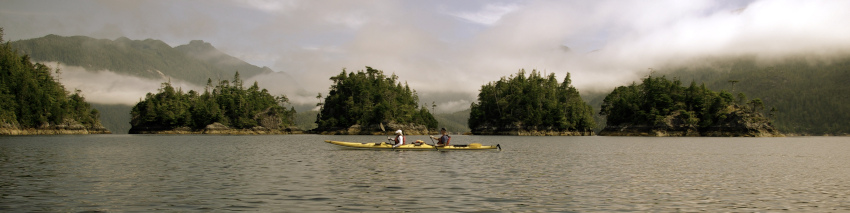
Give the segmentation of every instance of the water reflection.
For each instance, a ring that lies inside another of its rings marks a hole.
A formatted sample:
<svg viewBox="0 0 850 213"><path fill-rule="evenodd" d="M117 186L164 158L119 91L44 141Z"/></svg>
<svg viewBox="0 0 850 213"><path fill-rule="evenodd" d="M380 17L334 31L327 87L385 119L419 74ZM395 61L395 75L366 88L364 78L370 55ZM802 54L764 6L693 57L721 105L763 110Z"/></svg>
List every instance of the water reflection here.
<svg viewBox="0 0 850 213"><path fill-rule="evenodd" d="M382 139L374 136L165 136L108 135L104 136L52 136L0 137L0 211L220 211L258 210L263 211L426 211L519 211L523 212L586 211L848 211L850 158L844 138L639 138L617 137L512 137L456 136L455 141L503 145L504 151L423 151L357 150L345 149L322 142L326 139L369 142Z"/></svg>

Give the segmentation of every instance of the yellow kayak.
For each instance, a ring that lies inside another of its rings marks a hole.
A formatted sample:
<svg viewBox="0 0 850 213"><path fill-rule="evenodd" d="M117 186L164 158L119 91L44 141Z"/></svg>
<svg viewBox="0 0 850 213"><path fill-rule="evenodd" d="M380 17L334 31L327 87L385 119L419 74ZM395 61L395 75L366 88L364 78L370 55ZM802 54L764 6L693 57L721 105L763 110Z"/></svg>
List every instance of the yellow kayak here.
<svg viewBox="0 0 850 213"><path fill-rule="evenodd" d="M409 150L480 150L497 149L502 150L498 144L494 146L485 146L478 143L474 143L467 145L460 145L440 146L436 147L428 144L421 143L421 145L411 144L407 144L399 146L394 149ZM384 142L374 143L368 143L348 142L325 140L325 142L333 144L347 147L367 149L393 149L393 146L390 144Z"/></svg>

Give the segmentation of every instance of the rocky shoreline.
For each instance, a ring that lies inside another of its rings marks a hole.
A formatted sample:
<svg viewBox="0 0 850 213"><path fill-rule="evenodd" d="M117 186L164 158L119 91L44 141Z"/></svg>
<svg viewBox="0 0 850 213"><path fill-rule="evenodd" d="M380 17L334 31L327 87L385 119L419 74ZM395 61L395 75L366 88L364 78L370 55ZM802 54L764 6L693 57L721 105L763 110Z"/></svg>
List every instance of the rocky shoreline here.
<svg viewBox="0 0 850 213"><path fill-rule="evenodd" d="M260 126L257 126L250 129L234 129L220 123L215 123L208 125L203 129L193 129L189 127L168 128L150 127L134 127L130 129L129 134L202 134L225 135L272 135L295 134L303 134L303 131L294 126L280 129L271 129Z"/></svg>
<svg viewBox="0 0 850 213"><path fill-rule="evenodd" d="M717 125L701 128L693 124L689 124L676 115L668 116L663 123L656 126L624 124L616 126L607 126L597 134L603 136L643 136L666 137L784 137L785 135L776 130L772 125L761 113L753 112L745 112L742 110L735 110L728 114L728 117Z"/></svg>
<svg viewBox="0 0 850 213"><path fill-rule="evenodd" d="M470 133L473 135L495 135L518 136L592 136L596 135L594 131L590 130L582 131L564 131L552 130L548 127L543 127L535 126L529 127L518 124L517 125L505 126L501 127L487 126L480 126L472 129Z"/></svg>
<svg viewBox="0 0 850 213"><path fill-rule="evenodd" d="M381 131L381 124L372 124L364 126L360 125L353 125L347 128L339 128L319 130L312 130L308 132L313 134L332 135L393 135L395 131L401 129L405 135L433 135L440 134L438 130L434 129L428 129L425 125L413 124L405 124L389 123L383 128L387 131Z"/></svg>
<svg viewBox="0 0 850 213"><path fill-rule="evenodd" d="M493 130L475 130L470 133L473 135L494 135L517 136L592 136L596 134L592 131L564 131L542 130L503 130L499 131Z"/></svg>
<svg viewBox="0 0 850 213"><path fill-rule="evenodd" d="M81 124L76 123L53 125L43 125L37 128L21 128L17 125L5 123L0 124L0 135L71 135L94 134L111 134L111 131L100 125L92 127L87 127Z"/></svg>
<svg viewBox="0 0 850 213"><path fill-rule="evenodd" d="M599 136L638 136L661 137L784 137L784 135L775 130L763 129L751 129L729 128L710 128L702 131L695 128L683 129L672 129L655 127L641 126L608 126L598 133Z"/></svg>

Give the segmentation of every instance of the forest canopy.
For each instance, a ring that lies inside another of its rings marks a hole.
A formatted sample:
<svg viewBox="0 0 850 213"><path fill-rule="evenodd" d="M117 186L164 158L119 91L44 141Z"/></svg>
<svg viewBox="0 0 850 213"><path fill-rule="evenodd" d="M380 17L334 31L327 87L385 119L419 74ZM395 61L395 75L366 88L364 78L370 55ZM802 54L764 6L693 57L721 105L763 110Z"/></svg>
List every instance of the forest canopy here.
<svg viewBox="0 0 850 213"><path fill-rule="evenodd" d="M706 87L718 91L724 89L733 93L742 92L751 97L757 97L763 100L772 115L773 123L780 131L803 135L850 135L850 99L846 98L850 88L846 86L850 78L850 55L841 55L828 59L802 55L774 61L762 61L754 56L744 56L732 58L706 59L701 66L672 67L661 70L669 76L674 76L686 81L704 82Z"/></svg>
<svg viewBox="0 0 850 213"><path fill-rule="evenodd" d="M385 76L382 71L367 66L365 71L347 72L344 68L341 73L330 78L333 83L328 94L320 105L321 109L317 118L318 130L333 130L347 128L353 125L374 125L382 123L410 124L423 125L430 129L436 128L438 123L425 106L419 106L419 99L415 90L411 90L407 84L402 85L398 80L398 76L394 74L389 77ZM322 98L320 93L317 98Z"/></svg>
<svg viewBox="0 0 850 213"><path fill-rule="evenodd" d="M544 78L538 71L534 70L526 76L526 71L521 69L518 73L507 78L503 77L498 81L492 82L482 86L478 98L478 103L472 103L470 117L468 123L473 132L481 128L539 130L572 131L591 131L596 126L592 116L592 107L583 101L577 89L572 86L569 72L563 81L559 83L553 72Z"/></svg>
<svg viewBox="0 0 850 213"><path fill-rule="evenodd" d="M0 75L0 123L3 127L36 128L78 122L87 128L100 126L99 112L91 107L80 94L81 90L75 90L73 94L65 90L64 86L55 79L52 74L53 70L44 64L38 63L33 64L28 55L19 55L16 49L13 49L9 43L4 41L2 28L0 28ZM58 74L61 70L54 70Z"/></svg>
<svg viewBox="0 0 850 213"><path fill-rule="evenodd" d="M164 130L182 127L189 127L193 129L202 129L209 125L217 122L232 128L247 129L259 126L271 129L278 129L293 125L295 112L294 108L287 109L283 107L289 102L285 95L277 96L270 95L266 89L260 89L256 82L249 88L243 88L243 83L237 71L232 81L222 80L216 86L212 86L212 81L208 80L205 90L202 94L192 90L187 93L175 88L168 82L163 83L157 94L148 93L144 99L135 105L131 111L133 129L144 128L159 130Z"/></svg>
<svg viewBox="0 0 850 213"><path fill-rule="evenodd" d="M607 116L607 125L616 126L625 124L636 125L654 126L663 124L668 116L675 116L686 122L686 124L701 128L706 128L726 120L728 112L727 108L731 105L753 112L764 111L764 103L759 99L747 100L746 95L739 93L736 98L730 93L725 91L717 92L707 89L704 84L698 87L694 81L687 87L682 86L681 81L677 79L670 81L665 76L659 77L650 76L643 79L641 83L618 87L605 97L600 110L600 115Z"/></svg>

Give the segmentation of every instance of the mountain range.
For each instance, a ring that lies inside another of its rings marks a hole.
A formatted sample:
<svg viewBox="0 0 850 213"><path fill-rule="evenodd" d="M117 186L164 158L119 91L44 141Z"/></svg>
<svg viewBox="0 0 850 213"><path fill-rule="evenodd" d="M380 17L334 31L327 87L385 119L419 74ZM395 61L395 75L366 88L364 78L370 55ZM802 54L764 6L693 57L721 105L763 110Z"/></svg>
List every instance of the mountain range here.
<svg viewBox="0 0 850 213"><path fill-rule="evenodd" d="M214 47L209 43L199 40L192 41L188 44L172 47L162 41L153 39L139 40L133 40L123 37L113 40L99 39L83 36L68 36L49 35L42 37L12 42L11 45L23 54L29 55L32 60L50 62L60 62L66 65L82 67L91 71L108 70L118 73L154 79L172 78L189 82L199 85L205 85L208 79L230 79L237 70L244 79L261 74L268 74L274 72L269 68L252 65L235 57L225 54Z"/></svg>

